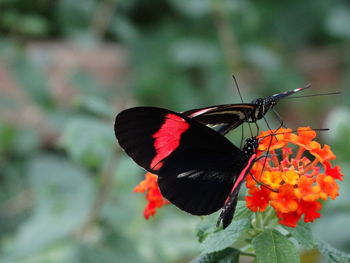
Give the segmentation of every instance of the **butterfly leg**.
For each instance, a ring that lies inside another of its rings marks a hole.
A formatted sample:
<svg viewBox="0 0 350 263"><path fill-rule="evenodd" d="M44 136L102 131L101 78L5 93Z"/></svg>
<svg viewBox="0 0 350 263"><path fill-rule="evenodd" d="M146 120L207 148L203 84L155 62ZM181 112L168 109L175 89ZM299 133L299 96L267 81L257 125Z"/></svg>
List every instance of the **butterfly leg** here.
<svg viewBox="0 0 350 263"><path fill-rule="evenodd" d="M241 149L243 145L244 135L244 125L241 125L242 129L241 127L241 138L240 147Z"/></svg>
<svg viewBox="0 0 350 263"><path fill-rule="evenodd" d="M282 127L285 128L287 128L286 124L285 126L283 120L276 110L272 109L272 110L280 123L280 125L278 129Z"/></svg>
<svg viewBox="0 0 350 263"><path fill-rule="evenodd" d="M259 132L259 126L258 126L256 121L251 120L247 120L244 122L248 123L249 128L251 135L251 137L255 137L253 135L252 129L250 123L254 123L256 125L257 129L257 135Z"/></svg>

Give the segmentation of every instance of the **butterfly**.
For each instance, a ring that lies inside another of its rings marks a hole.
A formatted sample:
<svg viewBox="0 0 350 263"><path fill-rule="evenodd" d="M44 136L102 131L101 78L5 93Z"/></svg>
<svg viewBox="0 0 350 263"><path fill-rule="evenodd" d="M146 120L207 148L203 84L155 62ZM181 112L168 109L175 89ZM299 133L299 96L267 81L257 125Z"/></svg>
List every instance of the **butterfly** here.
<svg viewBox="0 0 350 263"><path fill-rule="evenodd" d="M255 137L248 139L242 149L238 148L218 132L183 114L156 107L135 107L123 111L116 116L114 128L116 137L120 145L124 150L139 166L152 173L157 175L157 182L162 195L173 204L182 210L194 215L208 215L222 209L218 222L222 221L224 229L231 223L236 208L239 190L255 159L259 140Z"/></svg>
<svg viewBox="0 0 350 263"><path fill-rule="evenodd" d="M262 119L268 111L268 110L273 108L279 100L289 96L295 93L310 88L310 84L302 88L299 88L279 93L263 98L259 98L254 100L250 103L232 104L218 105L201 108L193 109L181 113L209 127L214 128L218 132L224 135L241 125L244 122L251 122L256 123L256 121ZM281 119L281 126L283 123Z"/></svg>

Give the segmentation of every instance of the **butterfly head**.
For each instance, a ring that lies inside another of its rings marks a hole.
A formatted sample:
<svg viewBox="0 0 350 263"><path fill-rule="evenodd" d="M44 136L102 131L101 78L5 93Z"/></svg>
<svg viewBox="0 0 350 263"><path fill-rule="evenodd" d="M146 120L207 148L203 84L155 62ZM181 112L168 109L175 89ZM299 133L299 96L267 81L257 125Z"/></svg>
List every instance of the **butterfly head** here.
<svg viewBox="0 0 350 263"><path fill-rule="evenodd" d="M248 138L245 142L245 144L242 150L243 150L245 156L249 157L248 158L253 155L256 151L258 147L259 142L257 138L255 137L251 137L253 138Z"/></svg>
<svg viewBox="0 0 350 263"><path fill-rule="evenodd" d="M259 98L252 101L252 104L258 105L257 106L252 120L255 121L261 119L266 114L268 110L272 108L277 104L277 100L272 96L268 96L270 97L263 98Z"/></svg>

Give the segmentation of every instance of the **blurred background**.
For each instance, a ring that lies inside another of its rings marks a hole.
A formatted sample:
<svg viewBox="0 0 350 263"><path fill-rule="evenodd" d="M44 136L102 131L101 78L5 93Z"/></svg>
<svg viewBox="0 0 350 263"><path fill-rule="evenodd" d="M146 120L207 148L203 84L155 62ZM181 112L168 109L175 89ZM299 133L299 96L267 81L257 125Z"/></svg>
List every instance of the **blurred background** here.
<svg viewBox="0 0 350 263"><path fill-rule="evenodd" d="M143 196L132 192L135 185L143 179L144 171L135 165L121 150L114 137L113 124L115 115L125 108L141 105L153 105L178 111L218 104L240 103L231 75L236 75L244 101L312 84L302 95L341 91L340 95L283 100L275 107L289 128L307 125L319 128L330 128L329 132L321 132L321 142L331 145L344 174L339 197L324 204L321 217L312 225L315 237L328 242L337 248L350 253L350 163L350 5L348 1L318 0L255 1L179 0L83 0L0 0L0 262L85 262L89 263L102 262L188 262L199 253L195 229L200 219L182 212L171 206L163 207L156 216L147 221L142 216L146 202ZM320 262L318 254L303 254L303 262ZM270 126L277 127L279 122L269 113ZM240 137L240 130L230 136L233 141ZM267 128L260 122L261 129Z"/></svg>

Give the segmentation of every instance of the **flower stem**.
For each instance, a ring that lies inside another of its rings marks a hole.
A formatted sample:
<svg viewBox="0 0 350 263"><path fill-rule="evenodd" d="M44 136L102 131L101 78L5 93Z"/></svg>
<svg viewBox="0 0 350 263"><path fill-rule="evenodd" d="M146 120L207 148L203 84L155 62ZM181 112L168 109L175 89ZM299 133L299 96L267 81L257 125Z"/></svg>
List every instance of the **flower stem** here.
<svg viewBox="0 0 350 263"><path fill-rule="evenodd" d="M264 230L265 226L264 225L264 220L263 216L261 212L257 212L256 215L256 224L259 230Z"/></svg>
<svg viewBox="0 0 350 263"><path fill-rule="evenodd" d="M295 157L296 160L302 159L301 158L305 150L304 148L300 146L300 147Z"/></svg>
<svg viewBox="0 0 350 263"><path fill-rule="evenodd" d="M305 173L311 170L313 167L317 165L319 161L318 158L315 158L313 162L307 166L304 170L304 174Z"/></svg>

